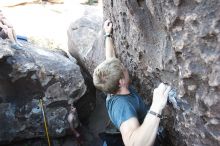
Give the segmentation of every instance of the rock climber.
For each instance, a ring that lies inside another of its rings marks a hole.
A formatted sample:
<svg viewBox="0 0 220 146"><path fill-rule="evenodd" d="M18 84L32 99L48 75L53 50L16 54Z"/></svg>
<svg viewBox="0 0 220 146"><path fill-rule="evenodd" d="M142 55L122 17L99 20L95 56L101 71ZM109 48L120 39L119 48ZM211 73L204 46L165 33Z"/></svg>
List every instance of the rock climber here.
<svg viewBox="0 0 220 146"><path fill-rule="evenodd" d="M106 104L107 110L111 121L120 132L121 134L124 145L129 146L148 146L155 145L155 141L157 134L158 129L161 118L161 114L167 102L168 93L171 89L171 87L163 83L161 83L155 90L154 88L152 103L150 107L147 106L142 99L130 84L129 75L127 70L122 64L119 59L116 58L112 37L112 23L108 20L104 22L105 40L105 46L106 60L96 67L93 74L93 81L96 88L106 93L107 93ZM108 142L105 141L104 144L109 146Z"/></svg>

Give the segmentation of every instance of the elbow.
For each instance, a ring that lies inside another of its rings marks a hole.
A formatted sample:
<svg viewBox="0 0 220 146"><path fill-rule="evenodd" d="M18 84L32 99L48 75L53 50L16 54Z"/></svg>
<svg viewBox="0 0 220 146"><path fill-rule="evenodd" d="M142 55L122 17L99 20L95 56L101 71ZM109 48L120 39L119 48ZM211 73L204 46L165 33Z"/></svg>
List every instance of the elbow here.
<svg viewBox="0 0 220 146"><path fill-rule="evenodd" d="M154 145L154 141L151 140L146 138L144 139L142 138L144 137L135 131L131 132L128 136L127 141L124 141L125 146L152 146Z"/></svg>
<svg viewBox="0 0 220 146"><path fill-rule="evenodd" d="M138 138L138 133L135 132L137 131L133 131L129 133L128 134L127 140L128 141L124 142L125 146L142 146L141 143L141 139Z"/></svg>

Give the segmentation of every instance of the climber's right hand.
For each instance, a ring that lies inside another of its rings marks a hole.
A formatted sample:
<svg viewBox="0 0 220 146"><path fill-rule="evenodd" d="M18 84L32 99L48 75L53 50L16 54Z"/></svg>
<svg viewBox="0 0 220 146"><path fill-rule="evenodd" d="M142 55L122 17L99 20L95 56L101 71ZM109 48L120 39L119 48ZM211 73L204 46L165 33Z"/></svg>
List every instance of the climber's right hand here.
<svg viewBox="0 0 220 146"><path fill-rule="evenodd" d="M159 113L157 114L161 114L161 113L163 109L166 105L167 104L168 94L171 89L171 87L167 85L166 85L163 83L161 83L158 87L154 89L153 96L153 100L151 108L151 110L154 110L152 111Z"/></svg>

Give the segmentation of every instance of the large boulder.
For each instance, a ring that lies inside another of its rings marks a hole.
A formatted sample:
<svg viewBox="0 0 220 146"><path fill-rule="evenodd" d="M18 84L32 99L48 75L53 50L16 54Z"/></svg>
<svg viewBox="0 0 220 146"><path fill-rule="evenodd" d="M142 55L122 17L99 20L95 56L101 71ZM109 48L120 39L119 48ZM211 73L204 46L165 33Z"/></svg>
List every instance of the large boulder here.
<svg viewBox="0 0 220 146"><path fill-rule="evenodd" d="M40 101L42 98L48 123L49 133L51 137L58 137L65 136L69 130L69 125L66 119L69 108L69 103L75 101L76 105L79 110L78 114L83 118L89 115L95 106L95 95L91 94L89 97L86 92L87 88L79 66L76 64L76 60L62 51L51 51L39 48L28 43L23 43L23 47L19 49L13 49L7 41L0 40L0 120L0 144L8 143L14 140L19 140L44 137L45 136L43 119ZM80 110L81 108L85 109L87 110Z"/></svg>
<svg viewBox="0 0 220 146"><path fill-rule="evenodd" d="M169 115L167 119L162 120L162 124L167 131L172 144L169 145L187 146L185 145L196 146L209 145L216 146L220 144L220 105L220 49L220 17L219 13L220 1L218 0L161 0L130 0L124 1L108 0L104 0L104 18L110 18L113 23L113 37L117 54L128 69L141 94L145 97L146 102L151 101L152 94L152 90L157 86L159 82L164 82L169 84L178 90L178 102L181 110L173 109L172 105L166 108L164 115Z"/></svg>
<svg viewBox="0 0 220 146"><path fill-rule="evenodd" d="M93 84L91 76L96 66L103 61L104 61L105 57L104 40L102 26L102 22L103 20L102 15L102 11L99 7L93 6L84 6L85 10L83 16L77 20L71 23L68 32L68 47L70 54L75 57L83 69L84 77L86 74L88 80L85 82L91 84L87 87L91 87ZM93 145L101 145L100 137L97 135L101 132L105 131L106 125L109 121L109 120L105 105L105 100L102 99L106 96L97 91L96 98L96 107L90 118L88 122L88 127L91 131L94 137ZM100 116L102 120L96 120L100 118ZM93 91L95 91L95 87L94 89ZM86 108L83 109L86 110ZM84 108L79 108L82 109Z"/></svg>
<svg viewBox="0 0 220 146"><path fill-rule="evenodd" d="M79 62L82 66L88 70L90 74L92 74L95 67L104 60L105 56L105 49L104 51L102 24L102 11L99 7L95 6L85 6L85 11L83 16L70 24L68 31L68 49L71 55L75 57Z"/></svg>

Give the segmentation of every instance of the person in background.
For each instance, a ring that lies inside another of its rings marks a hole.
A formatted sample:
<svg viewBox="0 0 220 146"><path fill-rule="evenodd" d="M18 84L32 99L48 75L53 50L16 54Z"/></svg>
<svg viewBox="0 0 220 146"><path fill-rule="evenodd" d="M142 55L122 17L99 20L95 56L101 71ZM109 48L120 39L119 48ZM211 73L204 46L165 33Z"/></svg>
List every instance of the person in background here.
<svg viewBox="0 0 220 146"><path fill-rule="evenodd" d="M0 9L0 36L2 39L6 39L8 38L12 44L18 44L20 45L17 40L15 31L13 27L9 22L5 16L4 15L2 11Z"/></svg>

